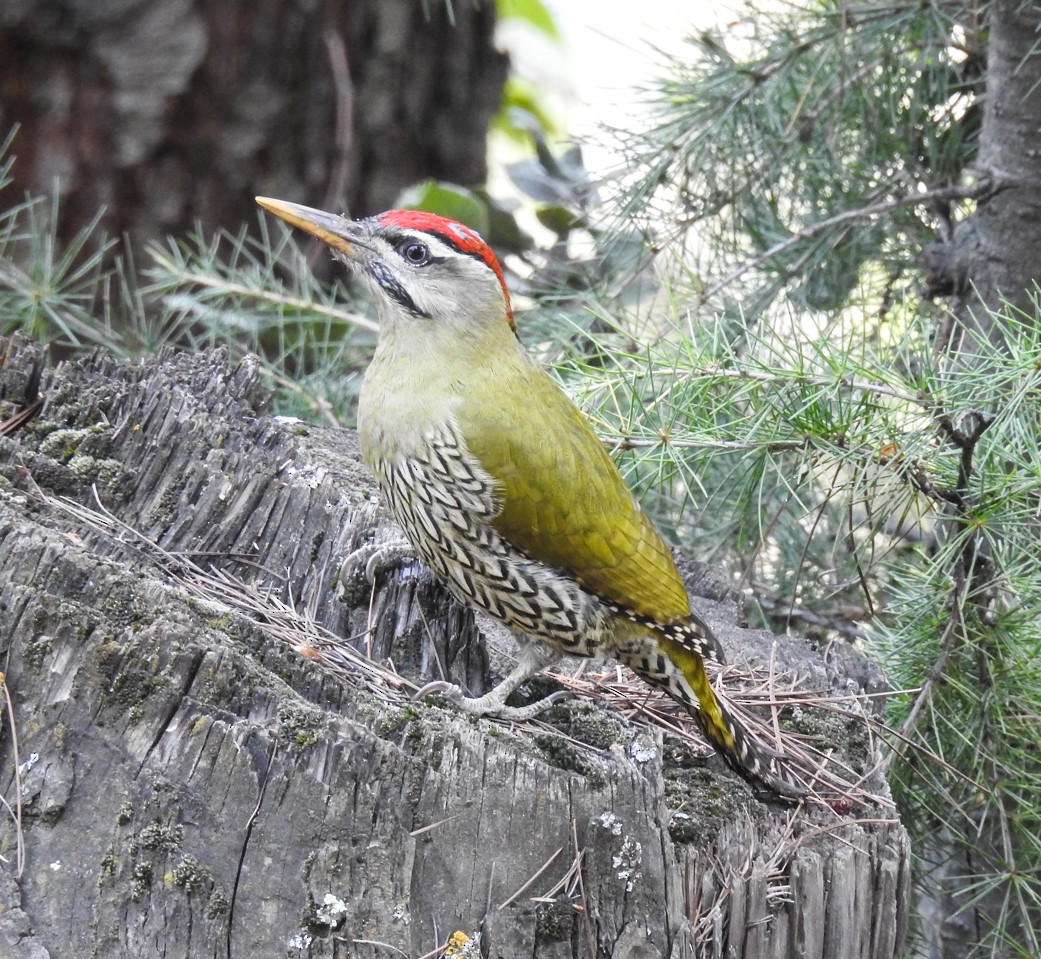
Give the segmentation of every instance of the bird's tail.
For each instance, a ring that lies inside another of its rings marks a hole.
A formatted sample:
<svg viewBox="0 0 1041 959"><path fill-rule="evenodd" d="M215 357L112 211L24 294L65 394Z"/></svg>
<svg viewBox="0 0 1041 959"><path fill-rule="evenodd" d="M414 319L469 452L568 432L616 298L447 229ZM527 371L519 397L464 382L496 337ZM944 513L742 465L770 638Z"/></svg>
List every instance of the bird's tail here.
<svg viewBox="0 0 1041 959"><path fill-rule="evenodd" d="M685 637L676 638L660 633L628 644L614 651L617 657L647 682L663 689L688 709L706 736L734 769L754 784L763 786L787 798L796 799L805 795L804 790L778 777L772 770L772 760L784 756L757 740L751 733L732 713L725 702L714 691L706 673L704 660ZM685 624L674 628L676 632L690 628Z"/></svg>

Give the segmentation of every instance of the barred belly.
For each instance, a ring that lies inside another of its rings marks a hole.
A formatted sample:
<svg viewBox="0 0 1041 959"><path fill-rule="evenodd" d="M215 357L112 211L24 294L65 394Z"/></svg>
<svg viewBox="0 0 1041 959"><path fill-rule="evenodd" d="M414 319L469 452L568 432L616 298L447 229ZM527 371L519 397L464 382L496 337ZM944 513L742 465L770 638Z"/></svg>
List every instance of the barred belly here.
<svg viewBox="0 0 1041 959"><path fill-rule="evenodd" d="M592 656L608 635L611 610L564 573L541 564L504 540L491 524L499 512L494 481L475 459L463 450L448 427L430 436L422 452L405 457L384 459L370 463L388 506L419 555L459 601L476 608L524 634L538 638L573 655Z"/></svg>

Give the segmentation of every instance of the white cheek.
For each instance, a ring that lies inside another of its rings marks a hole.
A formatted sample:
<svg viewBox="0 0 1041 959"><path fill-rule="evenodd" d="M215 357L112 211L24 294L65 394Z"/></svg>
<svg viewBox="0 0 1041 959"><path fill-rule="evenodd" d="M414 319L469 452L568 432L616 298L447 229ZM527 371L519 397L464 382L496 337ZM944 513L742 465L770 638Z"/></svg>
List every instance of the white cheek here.
<svg viewBox="0 0 1041 959"><path fill-rule="evenodd" d="M418 306L431 317L435 318L454 315L458 312L460 305L458 298L460 285L433 278L429 278L429 282L413 284L409 290Z"/></svg>

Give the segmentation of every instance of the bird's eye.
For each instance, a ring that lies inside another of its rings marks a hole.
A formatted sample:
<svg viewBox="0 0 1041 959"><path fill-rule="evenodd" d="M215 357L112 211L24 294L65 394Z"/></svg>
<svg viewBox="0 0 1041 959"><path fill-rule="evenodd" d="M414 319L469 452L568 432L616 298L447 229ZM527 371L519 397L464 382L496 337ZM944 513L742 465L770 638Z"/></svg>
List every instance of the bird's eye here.
<svg viewBox="0 0 1041 959"><path fill-rule="evenodd" d="M430 251L427 245L421 242L410 240L404 242L398 247L398 251L403 258L410 264L420 266L426 264L430 259Z"/></svg>

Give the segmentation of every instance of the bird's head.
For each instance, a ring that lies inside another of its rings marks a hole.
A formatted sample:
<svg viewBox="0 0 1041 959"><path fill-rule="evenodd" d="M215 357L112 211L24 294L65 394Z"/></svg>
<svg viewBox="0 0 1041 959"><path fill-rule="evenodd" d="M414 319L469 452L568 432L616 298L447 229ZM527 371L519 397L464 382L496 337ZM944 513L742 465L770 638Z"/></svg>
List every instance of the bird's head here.
<svg viewBox="0 0 1041 959"><path fill-rule="evenodd" d="M456 221L425 212L393 210L360 221L280 200L257 197L260 207L320 239L365 282L373 296L381 322L389 333L408 331L414 337L416 324L431 324L443 334L452 331L470 337L514 331L512 309L502 270L492 250L475 231Z"/></svg>

